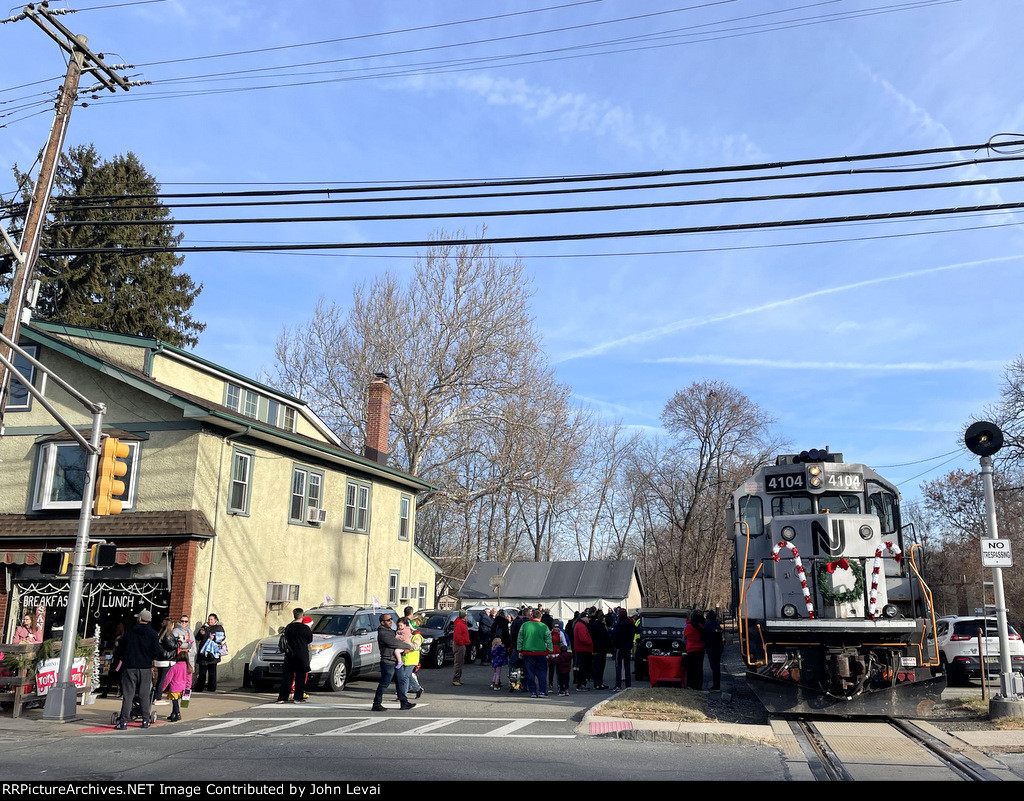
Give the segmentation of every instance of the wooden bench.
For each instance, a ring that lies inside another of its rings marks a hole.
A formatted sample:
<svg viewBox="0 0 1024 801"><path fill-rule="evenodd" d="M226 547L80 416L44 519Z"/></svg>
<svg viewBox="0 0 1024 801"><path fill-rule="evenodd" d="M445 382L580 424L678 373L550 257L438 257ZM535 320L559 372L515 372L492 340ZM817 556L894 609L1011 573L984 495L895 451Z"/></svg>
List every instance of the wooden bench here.
<svg viewBox="0 0 1024 801"><path fill-rule="evenodd" d="M27 688L34 687L35 681L34 675L27 675L23 676L6 676L0 677L0 687L13 687L13 717L18 719L25 701L35 698L35 691L27 692Z"/></svg>
<svg viewBox="0 0 1024 801"><path fill-rule="evenodd" d="M34 658L39 646L34 643L25 643L21 644L0 644L0 652L26 654L31 656L31 667L26 668L23 675L5 676L0 676L0 688L8 687L12 688L13 696L13 718L19 718L25 702L38 698L34 690L29 693L28 688L35 686L36 682ZM79 693L83 695L83 702L87 704L91 688L87 679L86 687ZM93 645L94 639L80 641L85 645ZM56 653L61 651L61 643L56 643Z"/></svg>

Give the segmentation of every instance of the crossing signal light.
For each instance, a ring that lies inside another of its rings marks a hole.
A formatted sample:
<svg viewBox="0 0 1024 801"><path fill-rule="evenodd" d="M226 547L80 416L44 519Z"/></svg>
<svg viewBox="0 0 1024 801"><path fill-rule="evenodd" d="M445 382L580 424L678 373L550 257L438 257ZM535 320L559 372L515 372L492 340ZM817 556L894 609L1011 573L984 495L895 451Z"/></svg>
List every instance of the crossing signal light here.
<svg viewBox="0 0 1024 801"><path fill-rule="evenodd" d="M114 566L116 562L117 545L108 543L99 543L90 545L90 551L88 564L92 567L101 568L106 568Z"/></svg>
<svg viewBox="0 0 1024 801"><path fill-rule="evenodd" d="M46 551L41 554L40 567L40 572L45 575L66 575L69 571L71 563L71 552L53 551Z"/></svg>
<svg viewBox="0 0 1024 801"><path fill-rule="evenodd" d="M120 514L122 510L122 501L118 499L125 494L126 488L121 478L127 474L128 466L124 460L129 456L130 450L128 444L108 436L102 442L97 471L97 478L94 511L94 515L107 515Z"/></svg>

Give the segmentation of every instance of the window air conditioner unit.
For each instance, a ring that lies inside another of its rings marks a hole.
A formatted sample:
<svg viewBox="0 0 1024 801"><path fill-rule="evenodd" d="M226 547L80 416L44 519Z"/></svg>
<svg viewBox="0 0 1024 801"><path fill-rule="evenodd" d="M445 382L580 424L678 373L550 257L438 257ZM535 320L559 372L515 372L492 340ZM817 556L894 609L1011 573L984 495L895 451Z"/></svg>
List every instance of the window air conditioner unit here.
<svg viewBox="0 0 1024 801"><path fill-rule="evenodd" d="M327 521L327 511L322 509L310 508L307 514L307 522L311 524L321 524Z"/></svg>
<svg viewBox="0 0 1024 801"><path fill-rule="evenodd" d="M291 601L298 601L299 597L300 585L275 582L267 582L266 602L273 604L281 604Z"/></svg>

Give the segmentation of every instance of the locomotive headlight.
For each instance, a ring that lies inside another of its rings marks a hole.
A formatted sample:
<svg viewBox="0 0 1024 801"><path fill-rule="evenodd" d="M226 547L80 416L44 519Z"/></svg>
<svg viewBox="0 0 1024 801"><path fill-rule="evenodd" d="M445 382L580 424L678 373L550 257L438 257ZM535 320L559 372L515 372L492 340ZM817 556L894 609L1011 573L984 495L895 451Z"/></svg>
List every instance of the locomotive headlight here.
<svg viewBox="0 0 1024 801"><path fill-rule="evenodd" d="M821 470L820 466L813 465L807 470L811 476L818 476L821 474Z"/></svg>
<svg viewBox="0 0 1024 801"><path fill-rule="evenodd" d="M886 604L882 610L882 616L888 619L892 619L896 618L899 614L899 608L892 604Z"/></svg>
<svg viewBox="0 0 1024 801"><path fill-rule="evenodd" d="M793 527L788 525L783 527L780 533L783 539L787 541L792 541L795 537L796 533Z"/></svg>
<svg viewBox="0 0 1024 801"><path fill-rule="evenodd" d="M873 532L870 526L865 524L860 527L859 531L860 537L864 540L870 540L873 536Z"/></svg>
<svg viewBox="0 0 1024 801"><path fill-rule="evenodd" d="M790 619L798 617L797 607L793 604L784 604L781 610L782 618L790 618Z"/></svg>

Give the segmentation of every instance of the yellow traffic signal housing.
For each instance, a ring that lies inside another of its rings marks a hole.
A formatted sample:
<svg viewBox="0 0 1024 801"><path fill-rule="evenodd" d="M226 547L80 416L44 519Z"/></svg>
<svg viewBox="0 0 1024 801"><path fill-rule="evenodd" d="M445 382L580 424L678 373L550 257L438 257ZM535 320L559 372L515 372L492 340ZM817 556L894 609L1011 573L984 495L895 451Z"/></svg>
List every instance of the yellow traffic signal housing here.
<svg viewBox="0 0 1024 801"><path fill-rule="evenodd" d="M98 465L94 509L94 515L105 515L120 514L122 510L122 501L117 499L126 491L125 483L119 479L127 474L128 466L124 460L129 456L130 450L128 444L108 436L102 442Z"/></svg>
<svg viewBox="0 0 1024 801"><path fill-rule="evenodd" d="M41 554L40 571L43 575L65 575L69 572L72 553L64 551L45 551Z"/></svg>

